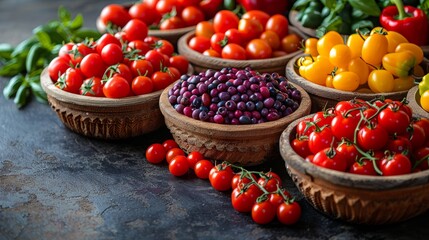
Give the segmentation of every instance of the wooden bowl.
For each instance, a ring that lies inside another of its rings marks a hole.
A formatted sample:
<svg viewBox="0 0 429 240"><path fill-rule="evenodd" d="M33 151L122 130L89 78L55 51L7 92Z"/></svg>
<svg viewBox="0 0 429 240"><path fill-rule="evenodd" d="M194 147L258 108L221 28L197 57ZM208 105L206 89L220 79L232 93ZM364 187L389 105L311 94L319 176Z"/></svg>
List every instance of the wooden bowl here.
<svg viewBox="0 0 429 240"><path fill-rule="evenodd" d="M289 60L293 57L303 52L301 50L279 57L266 59L242 60L233 60L206 56L194 50L189 47L188 43L191 38L195 36L195 30L186 34L179 39L178 44L178 50L179 54L186 56L190 62L194 67L196 72L201 72L210 69L219 70L226 67L242 68L249 67L259 72L276 72L284 76L284 68ZM289 25L289 32L298 34L302 38L307 37L300 33L293 27Z"/></svg>
<svg viewBox="0 0 429 240"><path fill-rule="evenodd" d="M163 126L163 117L159 109L159 97L162 90L144 95L130 97L119 99L115 99L100 97L92 97L84 96L67 92L60 89L55 86L49 76L46 68L41 74L41 86L47 94L49 104L66 127L79 134L89 137L104 139L122 139L136 136L151 132Z"/></svg>
<svg viewBox="0 0 429 240"><path fill-rule="evenodd" d="M339 219L349 222L363 224L386 224L404 221L423 213L429 209L429 169L421 172L397 176L367 176L348 173L322 168L306 161L293 150L290 144L296 133L296 125L306 117L304 117L291 123L280 136L280 153L285 162L287 171L290 176L299 190L313 207L332 218Z"/></svg>
<svg viewBox="0 0 429 240"><path fill-rule="evenodd" d="M412 109L413 113L419 117L429 118L429 112L425 111L421 106L420 103L420 99L419 88L417 84L416 86L415 86L409 90L407 96L408 104Z"/></svg>
<svg viewBox="0 0 429 240"><path fill-rule="evenodd" d="M301 87L294 85L301 93L302 99L299 108L289 115L280 119L275 121L249 125L229 125L205 122L191 118L177 112L173 107L168 100L168 92L175 84L171 85L162 92L159 103L161 111L164 116L166 126L168 127L173 137L180 147L186 152L197 151L201 152L206 158L214 160L226 161L244 166L258 165L269 159L270 157L279 155L278 148L278 141L281 133L290 122L302 116L306 115L310 112L311 104L309 96Z"/></svg>
<svg viewBox="0 0 429 240"><path fill-rule="evenodd" d="M296 62L300 57L304 56L304 54L299 54L291 59L288 63L285 70L286 72L286 77L292 82L304 88L309 94L311 98L312 102L312 112L316 112L328 107L332 107L336 105L339 101L345 101L357 98L365 100L371 100L377 97L382 97L391 99L396 100L401 100L406 98L408 91L404 91L384 93L363 93L355 91L353 92L339 90L319 85L312 82L300 76L295 66Z"/></svg>

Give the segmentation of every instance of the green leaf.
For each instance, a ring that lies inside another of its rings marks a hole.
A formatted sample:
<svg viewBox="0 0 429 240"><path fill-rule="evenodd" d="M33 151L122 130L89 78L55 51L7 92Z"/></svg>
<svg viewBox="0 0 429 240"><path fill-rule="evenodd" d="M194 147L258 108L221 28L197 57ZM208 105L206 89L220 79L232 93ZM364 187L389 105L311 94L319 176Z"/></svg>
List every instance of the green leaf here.
<svg viewBox="0 0 429 240"><path fill-rule="evenodd" d="M320 1L324 4L323 5L330 9L335 9L336 3L338 1L334 0L322 0Z"/></svg>
<svg viewBox="0 0 429 240"><path fill-rule="evenodd" d="M12 45L5 43L0 43L0 59L4 59L9 60L11 57L11 55L14 49L12 46Z"/></svg>
<svg viewBox="0 0 429 240"><path fill-rule="evenodd" d="M352 11L352 18L356 20L363 20L369 17L369 15L358 9L353 8Z"/></svg>
<svg viewBox="0 0 429 240"><path fill-rule="evenodd" d="M3 94L6 99L10 99L11 98L15 95L18 90L18 89L24 80L24 77L20 74L19 74L12 77L4 88L3 90Z"/></svg>
<svg viewBox="0 0 429 240"><path fill-rule="evenodd" d="M354 8L360 10L365 13L371 16L379 16L381 12L381 11L375 0L368 0L364 1L360 0L349 0L350 5Z"/></svg>
<svg viewBox="0 0 429 240"><path fill-rule="evenodd" d="M60 6L58 10L58 16L60 21L65 24L66 23L70 21L71 19L71 15L69 11L67 10L62 6Z"/></svg>
<svg viewBox="0 0 429 240"><path fill-rule="evenodd" d="M9 77L16 75L24 71L25 69L25 59L21 58L12 58L10 61L6 62L6 64L1 67L0 68L0 76L4 76Z"/></svg>
<svg viewBox="0 0 429 240"><path fill-rule="evenodd" d="M83 16L80 14L78 14L70 23L68 26L71 30L76 30L82 27L83 25L84 19L83 21Z"/></svg>
<svg viewBox="0 0 429 240"><path fill-rule="evenodd" d="M33 37L26 39L19 43L15 48L11 54L11 57L14 58L18 56L18 55L22 55L23 53L26 55L33 44L37 43L37 38L33 36Z"/></svg>
<svg viewBox="0 0 429 240"><path fill-rule="evenodd" d="M43 103L47 103L47 95L45 91L43 89L40 84L40 81L29 81L31 89L31 90L33 94L36 98L36 100Z"/></svg>
<svg viewBox="0 0 429 240"><path fill-rule="evenodd" d="M374 25L372 21L368 20L359 20L361 21L354 22L351 27L352 32L353 31L357 29L358 29L362 32L366 32L364 31L370 29L374 28Z"/></svg>
<svg viewBox="0 0 429 240"><path fill-rule="evenodd" d="M36 35L38 39L41 46L47 49L51 49L52 48L52 44L50 36L46 32L42 31L40 31L36 33Z"/></svg>
<svg viewBox="0 0 429 240"><path fill-rule="evenodd" d="M14 102L18 108L22 108L23 107L27 104L31 93L31 89L26 83L20 85L14 99Z"/></svg>
<svg viewBox="0 0 429 240"><path fill-rule="evenodd" d="M294 10L298 10L298 11L307 7L307 5L313 0L298 0L293 4L292 9Z"/></svg>
<svg viewBox="0 0 429 240"><path fill-rule="evenodd" d="M75 31L71 40L76 42L80 42L84 40L85 39L91 39L96 40L100 38L101 36L101 34L97 31L90 29L84 28L78 29L80 30Z"/></svg>
<svg viewBox="0 0 429 240"><path fill-rule="evenodd" d="M26 71L29 72L30 72L37 68L37 64L39 60L39 59L43 59L50 51L42 46L41 44L34 44L30 50L26 59Z"/></svg>

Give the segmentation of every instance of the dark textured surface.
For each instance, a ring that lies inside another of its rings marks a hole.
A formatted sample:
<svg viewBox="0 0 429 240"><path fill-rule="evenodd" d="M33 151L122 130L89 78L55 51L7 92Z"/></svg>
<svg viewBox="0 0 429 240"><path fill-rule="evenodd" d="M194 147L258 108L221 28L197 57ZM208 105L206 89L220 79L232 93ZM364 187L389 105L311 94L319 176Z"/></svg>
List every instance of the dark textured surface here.
<svg viewBox="0 0 429 240"><path fill-rule="evenodd" d="M49 106L34 101L22 110L17 110L12 101L6 101L2 95L0 101L0 239L278 239L425 239L429 231L428 213L402 223L386 226L360 226L329 219L312 208L299 194L284 169L283 161L279 158L256 168L260 170L273 169L281 175L287 188L298 198L303 210L303 215L299 223L293 226L284 226L276 222L263 227L253 223L250 216L235 212L231 206L229 193L217 193L206 181L197 179L193 174L180 178L172 177L166 165L150 165L144 158L144 152L149 144L171 138L166 128L148 135L124 141L113 141L109 142L85 138L66 129ZM83 13L87 27L95 28L95 20L102 7L111 1L48 1L0 0L0 41L15 44L29 36L34 27L56 17L56 10L61 3L74 13ZM7 79L0 78L0 88L3 89Z"/></svg>

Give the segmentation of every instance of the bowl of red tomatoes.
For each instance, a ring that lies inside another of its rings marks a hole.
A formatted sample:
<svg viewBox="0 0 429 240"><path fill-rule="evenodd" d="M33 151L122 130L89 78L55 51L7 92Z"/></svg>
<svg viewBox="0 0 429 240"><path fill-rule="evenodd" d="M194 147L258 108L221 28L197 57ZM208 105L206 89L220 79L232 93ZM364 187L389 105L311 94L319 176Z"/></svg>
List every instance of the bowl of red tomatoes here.
<svg viewBox="0 0 429 240"><path fill-rule="evenodd" d="M178 145L186 152L198 151L208 159L226 161L244 166L257 165L269 160L274 156L278 156L278 140L281 133L290 122L309 113L311 106L308 94L299 86L289 83L286 78L275 73L259 73L249 68L243 69L226 68L219 70L210 69L193 75L182 75L181 79L177 81L164 90L160 98L160 108L165 120L165 123Z"/></svg>
<svg viewBox="0 0 429 240"><path fill-rule="evenodd" d="M280 151L285 163L287 171L297 187L313 207L330 217L350 222L362 224L388 224L407 220L425 212L429 207L426 203L429 199L429 172L428 168L429 156L429 119L416 117L409 106L402 102L390 99L369 101L358 99L341 101L331 108L298 119L291 123L283 132L280 138Z"/></svg>
<svg viewBox="0 0 429 240"><path fill-rule="evenodd" d="M257 10L251 10L239 17L234 12L226 10L222 10L217 13L211 22L204 21L197 24L195 31L191 31L180 38L178 42L178 52L187 56L189 60L193 65L196 71L203 71L209 69L215 69L219 70L225 67L232 67L241 68L250 67L255 70L262 72L275 72L284 75L284 68L289 60L301 52L301 41L304 37L293 27L288 25L288 21L285 16L278 14L271 16L264 12Z"/></svg>
<svg viewBox="0 0 429 240"><path fill-rule="evenodd" d="M143 34L141 39L136 39L130 42L122 42L112 34L105 33L98 40L64 44L59 51L58 55L41 74L41 86L47 94L48 102L65 126L73 131L85 136L103 139L121 139L141 135L155 130L163 125L163 117L159 109L159 97L163 89L175 81L183 74L193 73L192 68L185 57L180 55L173 55L174 49L173 45L166 40L157 40L151 45L144 43L148 36ZM125 34L131 34L124 28ZM159 48L154 46L163 46Z"/></svg>
<svg viewBox="0 0 429 240"><path fill-rule="evenodd" d="M130 4L109 4L102 9L96 23L97 27L100 32L106 32L107 28L111 32L115 32L124 27L132 20L144 23L149 30L149 35L167 40L176 46L178 40L182 35L195 29L196 24L200 22L211 18L216 10L217 6L208 5L208 1L186 1L182 0L176 1L165 0L161 1L147 1Z"/></svg>

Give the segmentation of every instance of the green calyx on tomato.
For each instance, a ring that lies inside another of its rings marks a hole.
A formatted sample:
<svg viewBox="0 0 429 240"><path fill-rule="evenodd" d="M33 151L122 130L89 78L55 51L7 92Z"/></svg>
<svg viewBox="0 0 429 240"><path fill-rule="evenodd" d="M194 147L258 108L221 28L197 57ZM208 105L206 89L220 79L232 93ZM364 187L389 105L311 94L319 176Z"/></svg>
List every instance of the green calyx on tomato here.
<svg viewBox="0 0 429 240"><path fill-rule="evenodd" d="M420 82L418 86L419 86L419 94L421 95L428 90L429 90L429 73L427 74L423 77L421 82Z"/></svg>
<svg viewBox="0 0 429 240"><path fill-rule="evenodd" d="M416 59L414 55L410 52L408 51L405 51L401 52L389 53L383 56L382 61L383 67L388 71L394 75L400 77L405 77L410 75L415 65Z"/></svg>

